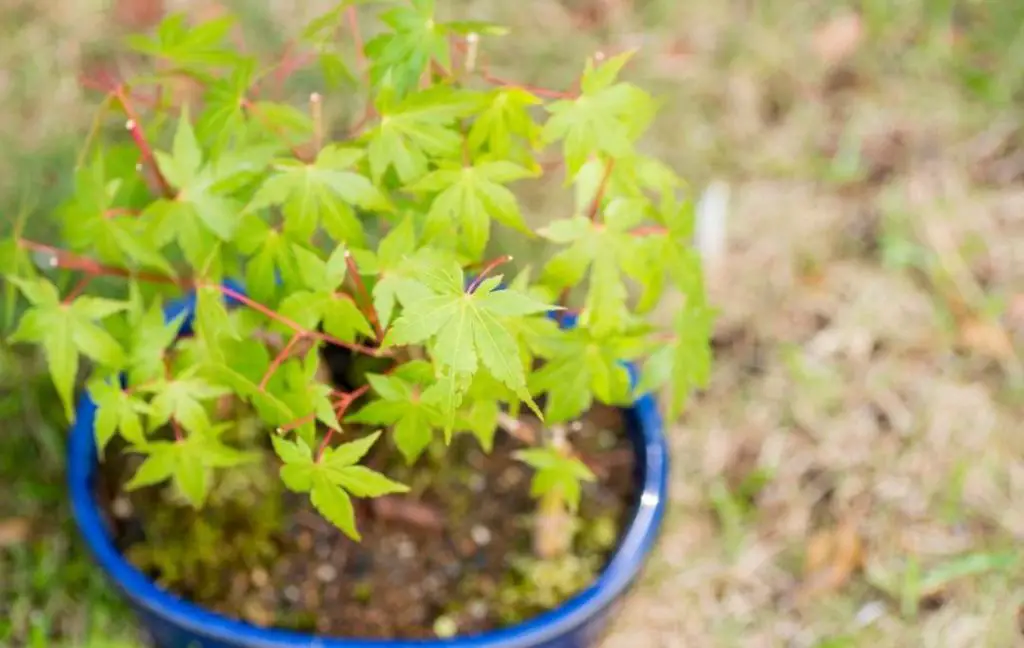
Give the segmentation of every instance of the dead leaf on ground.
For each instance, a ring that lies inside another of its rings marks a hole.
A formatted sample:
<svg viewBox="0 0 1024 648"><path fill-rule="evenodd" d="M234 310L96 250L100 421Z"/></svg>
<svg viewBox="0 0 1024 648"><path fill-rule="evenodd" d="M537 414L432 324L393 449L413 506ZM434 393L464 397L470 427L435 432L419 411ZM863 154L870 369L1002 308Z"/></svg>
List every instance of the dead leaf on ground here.
<svg viewBox="0 0 1024 648"><path fill-rule="evenodd" d="M31 523L27 518L16 517L0 520L0 548L12 547L23 543L28 539L31 529Z"/></svg>
<svg viewBox="0 0 1024 648"><path fill-rule="evenodd" d="M133 30L145 30L158 24L165 14L164 0L118 0L114 6L114 19L118 24Z"/></svg>
<svg viewBox="0 0 1024 648"><path fill-rule="evenodd" d="M1015 351L1010 337L1005 329L994 321L978 318L968 318L961 322L959 328L959 343L966 350L991 359L1000 360L1007 360L1014 357Z"/></svg>
<svg viewBox="0 0 1024 648"><path fill-rule="evenodd" d="M865 554L862 540L855 522L845 521L835 527L815 533L809 540L804 565L804 578L791 597L794 604L802 604L817 595L838 590L848 583L852 576L863 566Z"/></svg>
<svg viewBox="0 0 1024 648"><path fill-rule="evenodd" d="M1007 310L1007 317L1010 324L1011 328L1024 332L1024 293L1015 295L1011 298Z"/></svg>
<svg viewBox="0 0 1024 648"><path fill-rule="evenodd" d="M813 49L821 61L829 65L835 65L852 56L858 48L863 38L863 24L859 15L852 12L847 12L836 16L817 28L813 36Z"/></svg>

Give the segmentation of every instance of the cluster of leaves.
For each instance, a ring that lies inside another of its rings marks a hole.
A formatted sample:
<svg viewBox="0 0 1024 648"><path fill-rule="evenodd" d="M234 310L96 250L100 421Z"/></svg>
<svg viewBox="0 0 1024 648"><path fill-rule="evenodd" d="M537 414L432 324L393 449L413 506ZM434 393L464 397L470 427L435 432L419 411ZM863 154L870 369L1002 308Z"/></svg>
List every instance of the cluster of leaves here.
<svg viewBox="0 0 1024 648"><path fill-rule="evenodd" d="M672 415L708 374L710 313L691 240L691 208L674 173L635 146L654 114L654 100L637 86L618 80L630 54L588 62L576 93L550 102L526 87L499 84L460 61L458 45L503 32L492 25L435 21L432 0L415 0L381 10L382 32L344 64L343 25L349 1L314 21L303 36L323 72L324 97L314 96L309 110L255 97L266 72L229 42L229 18L190 28L179 15L169 18L152 37L134 39L135 49L202 83L203 95L193 106L160 105L143 119L134 106L137 88L120 85L107 98L125 111L132 140L93 148L76 174L76 192L61 211L67 248L58 249L17 238L7 241L4 272L30 303L10 340L40 344L69 418L81 355L90 360L97 446L102 451L115 436L145 458L128 488L171 482L197 507L208 497L212 472L252 461L259 454L231 442L228 401L244 404L268 426L286 487L309 495L317 510L352 537L358 537L351 497L375 497L405 488L360 464L382 433L331 443L358 425L379 426L408 461L415 462L431 443L465 431L489 448L502 411L526 407L551 425L578 419L597 401L626 406L642 392L670 386ZM514 190L544 173L540 159L554 150L564 162L560 171L576 196L573 213L532 231ZM525 450L521 458L537 469L533 492L576 504L581 481L594 478L579 461L552 447ZM328 343L380 360L363 387L345 393L319 376L318 350ZM505 279L487 255L507 236L535 237L556 249L539 271ZM326 89L354 82L366 104L367 120L334 142L322 106L336 99ZM648 315L670 287L684 296L672 330L659 330ZM81 283L62 290L45 271L57 268ZM110 290L107 274L123 278L121 293L79 294L92 287ZM188 294L184 311L167 308L173 294ZM646 357L637 380L626 363ZM136 85L168 83L173 77L159 74Z"/></svg>

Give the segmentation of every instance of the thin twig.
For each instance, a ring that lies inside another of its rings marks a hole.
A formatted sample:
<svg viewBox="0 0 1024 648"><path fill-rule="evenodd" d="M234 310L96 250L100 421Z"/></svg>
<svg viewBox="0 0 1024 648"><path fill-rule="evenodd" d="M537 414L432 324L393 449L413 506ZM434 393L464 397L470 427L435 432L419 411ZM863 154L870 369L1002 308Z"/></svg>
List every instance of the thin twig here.
<svg viewBox="0 0 1024 648"><path fill-rule="evenodd" d="M494 269L503 264L512 261L513 257L510 255L505 255L495 259L485 266L478 276L474 280L467 289L466 293L474 293L480 285Z"/></svg>
<svg viewBox="0 0 1024 648"><path fill-rule="evenodd" d="M265 372L259 384L260 391L265 391L270 379L277 370L288 357L298 342L305 338L305 333L296 333L274 358Z"/></svg>
<svg viewBox="0 0 1024 648"><path fill-rule="evenodd" d="M349 343L324 333L308 330L290 319L255 301L241 293L225 285L210 281L190 279L180 279L144 272L132 272L126 269L108 266L92 259L50 246L25 239L19 239L20 246L26 249L51 255L51 265L57 268L81 271L96 276L107 276L130 277L149 282L176 285L184 288L193 287L203 287L213 289L286 326L294 332L359 353L375 357L387 357L392 354L388 351L369 347L355 343Z"/></svg>
<svg viewBox="0 0 1024 648"><path fill-rule="evenodd" d="M383 340L384 334L379 316L374 305L373 300L361 277L358 266L353 256L347 250L345 256L345 260L349 275L352 279L358 293L365 302L364 311L375 331L378 342Z"/></svg>
<svg viewBox="0 0 1024 648"><path fill-rule="evenodd" d="M350 405L369 390L369 384L367 384L347 394L335 405L335 413L340 421ZM317 451L315 459L318 463L329 446L333 436L334 429L329 427Z"/></svg>
<svg viewBox="0 0 1024 648"><path fill-rule="evenodd" d="M140 153L143 164L150 169L164 197L170 199L175 197L176 193L165 178L158 165L155 156L143 129L139 117L122 84L114 88L114 93L128 118L126 125Z"/></svg>
<svg viewBox="0 0 1024 648"><path fill-rule="evenodd" d="M611 175L614 169L615 163L615 159L609 159L605 166L605 170L593 200L589 209L588 216L591 221L596 221L600 210L600 207L607 189Z"/></svg>

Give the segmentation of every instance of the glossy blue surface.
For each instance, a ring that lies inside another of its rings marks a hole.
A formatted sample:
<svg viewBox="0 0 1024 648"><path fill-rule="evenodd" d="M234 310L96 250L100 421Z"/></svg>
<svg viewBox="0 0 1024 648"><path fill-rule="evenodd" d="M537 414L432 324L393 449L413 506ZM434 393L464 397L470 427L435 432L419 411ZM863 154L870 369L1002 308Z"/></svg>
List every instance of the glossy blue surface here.
<svg viewBox="0 0 1024 648"><path fill-rule="evenodd" d="M87 393L80 400L69 444L68 477L74 515L81 533L98 563L127 599L160 648L288 648L307 647L338 648L587 648L595 644L615 611L615 606L638 574L658 535L667 501L668 456L662 424L654 398L645 394L627 411L630 431L638 456L638 482L642 487L635 514L606 570L591 586L559 608L518 625L486 634L443 640L360 640L336 638L327 639L288 631L262 629L215 614L162 590L124 558L115 547L94 491L97 457L93 431L96 406ZM168 320L184 315L182 334L190 333L194 296L169 304L165 309ZM233 282L231 288L242 289Z"/></svg>

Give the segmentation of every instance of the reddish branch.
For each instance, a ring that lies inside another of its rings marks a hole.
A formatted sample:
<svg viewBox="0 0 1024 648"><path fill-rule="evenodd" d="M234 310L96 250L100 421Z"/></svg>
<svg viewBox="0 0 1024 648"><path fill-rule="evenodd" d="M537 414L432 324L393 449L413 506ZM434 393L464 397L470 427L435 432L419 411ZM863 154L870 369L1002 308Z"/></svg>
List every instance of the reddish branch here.
<svg viewBox="0 0 1024 648"><path fill-rule="evenodd" d="M467 290L468 293L474 293L482 282L494 269L503 264L512 261L513 257L510 255L505 255L495 259L486 265L480 273L469 286Z"/></svg>
<svg viewBox="0 0 1024 648"><path fill-rule="evenodd" d="M119 85L112 90L128 118L126 126L140 152L143 164L149 167L164 197L171 198L175 197L175 192L160 170L151 147L142 128L140 119L123 85Z"/></svg>
<svg viewBox="0 0 1024 648"><path fill-rule="evenodd" d="M574 93L554 90L533 86L517 83L501 78L495 76L485 70L481 73L483 79L488 82L503 87L521 89L538 96L547 98L572 100L577 98Z"/></svg>
<svg viewBox="0 0 1024 648"><path fill-rule="evenodd" d="M279 368L284 361L288 358L295 347L306 335L303 333L296 333L274 358L268 367L260 382L259 387L260 391L265 391L270 379Z"/></svg>
<svg viewBox="0 0 1024 648"><path fill-rule="evenodd" d="M650 226L645 226L636 228L630 231L631 236L650 236L663 235L668 233L667 227L652 225Z"/></svg>
<svg viewBox="0 0 1024 648"><path fill-rule="evenodd" d="M496 76L490 73L487 61L481 55L479 65L475 65L476 61L463 61L463 70L467 67L466 63L468 62L479 68L482 79L489 83L503 87L522 89L537 96L555 99L563 99L572 100L577 98L577 94L571 92L561 91L517 83ZM455 42L455 47L466 57L472 56L471 48L475 46L467 42Z"/></svg>
<svg viewBox="0 0 1024 648"><path fill-rule="evenodd" d="M242 107L251 115L265 127L277 136L284 144L288 146L294 156L299 160L306 163L310 162L309 156L305 154L297 147L291 143L286 135L281 128L267 120L265 117L249 99L243 98L241 102Z"/></svg>
<svg viewBox="0 0 1024 648"><path fill-rule="evenodd" d="M80 279L78 283L70 290L63 300L63 303L69 304L82 293L92 280L94 275L86 275Z"/></svg>
<svg viewBox="0 0 1024 648"><path fill-rule="evenodd" d="M334 410L339 420L342 419L345 413L351 405L369 389L369 385L367 384L351 392L343 394L339 400L335 405ZM316 462L320 461L324 453L329 446L333 436L334 429L329 427L318 449L316 455Z"/></svg>
<svg viewBox="0 0 1024 648"><path fill-rule="evenodd" d="M138 216L139 214L138 210L127 208L112 208L106 210L103 215L106 218L113 218L121 216Z"/></svg>
<svg viewBox="0 0 1024 648"><path fill-rule="evenodd" d="M615 159L610 159L605 166L605 170L589 210L588 215L591 221L596 221L603 199L608 187L609 181L615 165Z"/></svg>
<svg viewBox="0 0 1024 648"><path fill-rule="evenodd" d="M364 46L358 21L358 17L355 5L349 5L346 9L346 18L352 35L358 63L361 69L365 71L367 67L367 61L364 50Z"/></svg>
<svg viewBox="0 0 1024 648"><path fill-rule="evenodd" d="M350 253L346 251L345 259L348 272L358 293L364 302L363 310L375 330L378 342L383 340L384 334L379 317L370 294L365 285L361 277L357 263Z"/></svg>
<svg viewBox="0 0 1024 648"><path fill-rule="evenodd" d="M185 288L200 287L213 289L282 324L297 334L348 349L358 353L377 357L388 356L388 352L358 344L346 342L324 333L308 330L290 319L255 301L230 287L214 282L195 279L179 279L153 273L135 272L122 268L108 266L90 258L80 256L70 252L21 238L18 244L26 249L51 255L51 267L81 271L92 276L105 276L130 277L149 282L175 285Z"/></svg>

